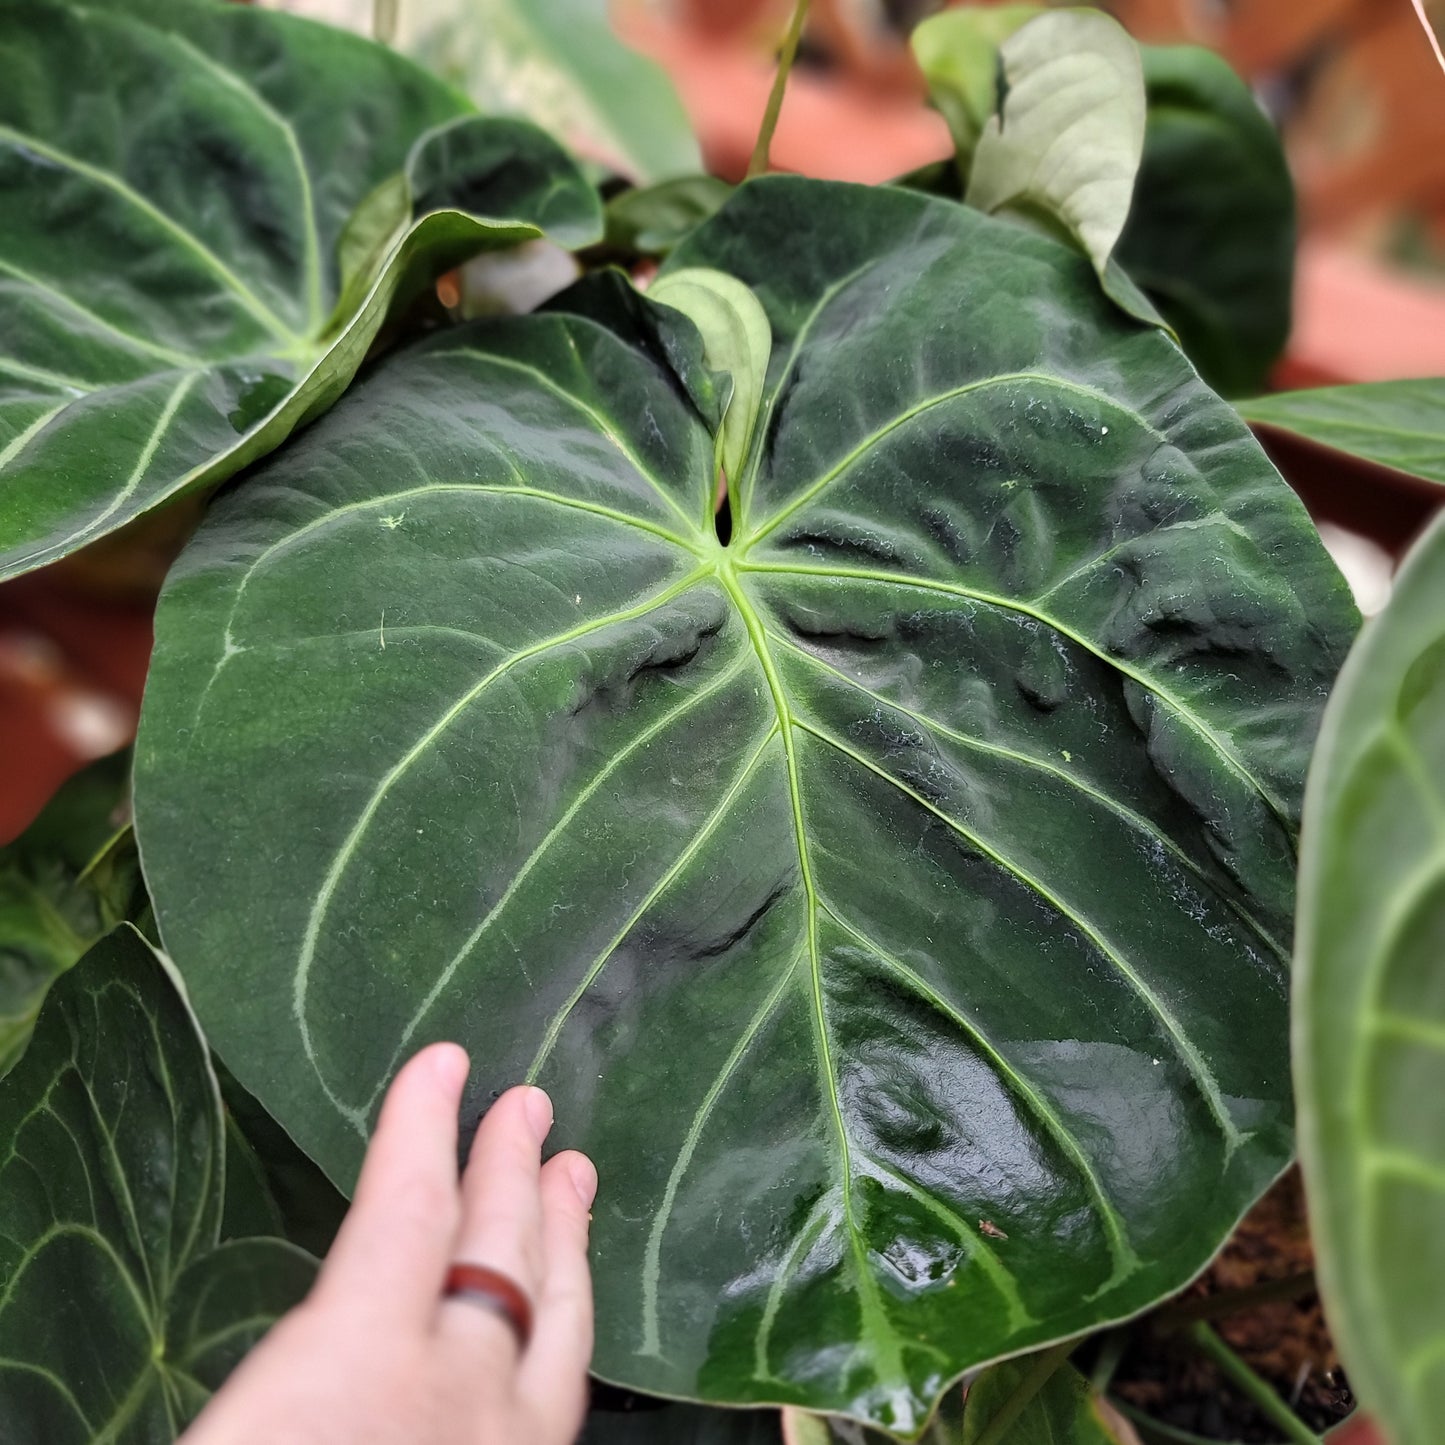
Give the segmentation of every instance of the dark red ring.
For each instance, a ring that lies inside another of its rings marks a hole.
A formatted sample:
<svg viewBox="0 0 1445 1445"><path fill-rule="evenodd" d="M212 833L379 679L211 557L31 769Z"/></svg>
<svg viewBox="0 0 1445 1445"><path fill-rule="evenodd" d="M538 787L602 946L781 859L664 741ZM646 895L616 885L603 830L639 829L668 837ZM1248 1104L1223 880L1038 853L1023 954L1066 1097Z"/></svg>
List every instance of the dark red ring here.
<svg viewBox="0 0 1445 1445"><path fill-rule="evenodd" d="M452 1264L448 1270L443 1289L443 1299L456 1299L475 1304L492 1312L505 1322L513 1332L520 1350L526 1349L532 1335L533 1313L531 1302L523 1290L509 1277L486 1266L462 1262Z"/></svg>

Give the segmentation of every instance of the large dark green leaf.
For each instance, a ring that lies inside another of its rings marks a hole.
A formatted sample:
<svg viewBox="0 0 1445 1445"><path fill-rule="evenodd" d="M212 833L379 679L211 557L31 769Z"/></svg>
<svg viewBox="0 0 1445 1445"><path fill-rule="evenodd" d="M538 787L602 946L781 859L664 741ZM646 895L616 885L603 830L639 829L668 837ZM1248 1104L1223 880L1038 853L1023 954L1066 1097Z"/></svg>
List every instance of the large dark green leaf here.
<svg viewBox="0 0 1445 1445"><path fill-rule="evenodd" d="M204 0L141 0L90 10L68 0L11 0L0 40L0 472L0 577L49 562L190 488L219 481L277 445L298 425L330 404L354 375L392 305L468 254L548 233L570 245L600 233L599 201L573 165L547 137L523 123L469 117L461 99L403 59L356 37L288 17Z"/></svg>
<svg viewBox="0 0 1445 1445"><path fill-rule="evenodd" d="M51 983L118 922L136 918L146 905L136 857L124 816L128 810L129 752L93 764L66 783L22 836L0 850L0 1077L12 1067L27 1045L37 1012Z"/></svg>
<svg viewBox="0 0 1445 1445"><path fill-rule="evenodd" d="M1144 151L1127 225L1114 254L1175 330L1185 351L1210 384L1230 396L1259 390L1283 348L1290 330L1295 240L1294 188L1278 134L1245 85L1223 59L1199 47L1140 47L1149 106Z"/></svg>
<svg viewBox="0 0 1445 1445"><path fill-rule="evenodd" d="M1445 1402L1445 1140L1439 1105L1445 1094L1445 761L1445 523L1437 523L1405 563L1385 611L1369 625L1349 659L1329 708L1310 776L1296 948L1295 1058L1300 1118L1300 1142L1324 1300L1355 1390L1395 1445L1424 1445L1438 1439Z"/></svg>
<svg viewBox="0 0 1445 1445"><path fill-rule="evenodd" d="M614 34L604 0L428 0L401 8L398 41L437 72L467 91L484 111L526 116L573 146L641 183L692 175L702 170L702 158L686 113L664 69L631 49Z"/></svg>
<svg viewBox="0 0 1445 1445"><path fill-rule="evenodd" d="M140 935L126 926L101 941L50 991L29 1049L0 1089L0 1438L51 1445L170 1441L199 1409L248 1347L306 1291L315 1269L310 1257L275 1239L256 1239L218 1245L224 1166L221 1105L203 1039L171 978Z"/></svg>
<svg viewBox="0 0 1445 1445"><path fill-rule="evenodd" d="M1242 414L1253 423L1282 430L1339 452L1445 485L1445 379L1429 378L1314 389L1259 397L1239 404Z"/></svg>
<svg viewBox="0 0 1445 1445"><path fill-rule="evenodd" d="M754 289L773 326L772 360L725 547L713 527L714 440L687 398L706 395L679 336L587 288L558 306L593 308L612 328L561 311L453 331L377 369L348 401L217 507L168 582L138 753L138 829L164 935L229 1066L339 1182L350 1183L385 1084L406 1054L432 1038L461 1038L478 1062L471 1103L524 1076L555 1092L561 1140L590 1149L603 1171L595 1230L600 1374L660 1393L802 1405L911 1430L961 1369L1137 1310L1192 1275L1290 1152L1284 980L1298 795L1318 713L1355 622L1345 590L1300 508L1233 412L1206 389L1167 337L1119 316L1075 251L956 205L910 194L778 178L746 185L672 260L728 272Z"/></svg>

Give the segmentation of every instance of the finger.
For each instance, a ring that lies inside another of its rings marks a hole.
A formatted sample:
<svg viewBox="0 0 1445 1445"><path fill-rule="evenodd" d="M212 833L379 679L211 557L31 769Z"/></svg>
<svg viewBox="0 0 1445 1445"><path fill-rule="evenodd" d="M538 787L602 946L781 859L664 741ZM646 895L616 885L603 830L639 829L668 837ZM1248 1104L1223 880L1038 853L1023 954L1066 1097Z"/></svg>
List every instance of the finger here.
<svg viewBox="0 0 1445 1445"><path fill-rule="evenodd" d="M495 1102L480 1123L462 1183L462 1216L455 1247L455 1260L485 1266L509 1276L533 1302L542 1279L541 1250L540 1152L553 1118L551 1103L544 1091L527 1085L508 1090ZM468 1349L514 1339L508 1324L491 1311L462 1296L442 1302L440 1329L464 1342Z"/></svg>
<svg viewBox="0 0 1445 1445"><path fill-rule="evenodd" d="M597 1189L597 1173L590 1160L580 1153L566 1152L553 1157L542 1170L540 1184L543 1218L544 1281L538 1301L534 1338L520 1368L518 1387L536 1417L548 1423L557 1439L570 1439L579 1428L587 1403L586 1374L593 1348L593 1299L587 1255L591 1205Z"/></svg>
<svg viewBox="0 0 1445 1445"><path fill-rule="evenodd" d="M365 1158L352 1205L325 1262L314 1296L321 1303L341 1301L350 1313L374 1313L400 1324L424 1328L431 1320L453 1250L460 1214L457 1162L459 1103L469 1066L465 1051L453 1044L437 1044L421 1051L403 1067L390 1087Z"/></svg>

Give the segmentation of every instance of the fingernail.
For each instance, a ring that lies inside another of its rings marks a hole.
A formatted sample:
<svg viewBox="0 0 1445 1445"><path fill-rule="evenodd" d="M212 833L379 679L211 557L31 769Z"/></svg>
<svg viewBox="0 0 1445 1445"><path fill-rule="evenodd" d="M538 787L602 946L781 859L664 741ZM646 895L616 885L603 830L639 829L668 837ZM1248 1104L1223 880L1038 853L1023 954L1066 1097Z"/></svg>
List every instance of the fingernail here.
<svg viewBox="0 0 1445 1445"><path fill-rule="evenodd" d="M529 1122L539 1143L545 1141L553 1122L553 1108L549 1097L541 1088L529 1087L526 1092L524 1107Z"/></svg>
<svg viewBox="0 0 1445 1445"><path fill-rule="evenodd" d="M584 1156L579 1155L569 1162L569 1175L584 1208L590 1208L596 1196L598 1185L598 1176L594 1164Z"/></svg>

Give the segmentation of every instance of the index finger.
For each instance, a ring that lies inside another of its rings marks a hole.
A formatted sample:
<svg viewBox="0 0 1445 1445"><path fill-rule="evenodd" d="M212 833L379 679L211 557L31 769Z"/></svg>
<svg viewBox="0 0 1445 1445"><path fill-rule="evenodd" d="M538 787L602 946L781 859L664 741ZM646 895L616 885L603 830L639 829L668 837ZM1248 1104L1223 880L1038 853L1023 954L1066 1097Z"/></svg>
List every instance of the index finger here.
<svg viewBox="0 0 1445 1445"><path fill-rule="evenodd" d="M389 1089L364 1162L352 1205L324 1264L313 1297L321 1304L342 1302L350 1313L373 1313L392 1322L424 1329L433 1318L461 1216L457 1161L459 1105L469 1065L465 1051L455 1044L437 1044L421 1051L403 1067Z"/></svg>

